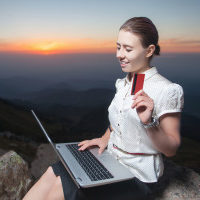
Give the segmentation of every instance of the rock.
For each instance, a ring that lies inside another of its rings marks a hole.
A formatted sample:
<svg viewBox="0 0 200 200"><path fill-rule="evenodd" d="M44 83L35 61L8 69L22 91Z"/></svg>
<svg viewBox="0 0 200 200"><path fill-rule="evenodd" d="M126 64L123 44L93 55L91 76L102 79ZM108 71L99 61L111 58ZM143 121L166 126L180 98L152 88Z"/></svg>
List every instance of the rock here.
<svg viewBox="0 0 200 200"><path fill-rule="evenodd" d="M37 149L36 157L35 158L31 164L31 172L34 178L37 179L47 170L48 166L54 163L58 160L58 158L56 154L50 144L41 144Z"/></svg>
<svg viewBox="0 0 200 200"><path fill-rule="evenodd" d="M4 155L7 151L3 149L0 149L0 156Z"/></svg>
<svg viewBox="0 0 200 200"><path fill-rule="evenodd" d="M30 178L30 174L29 172L27 163L16 153L14 151L10 151L0 157L0 199L3 200L21 200L32 184L32 179Z"/></svg>
<svg viewBox="0 0 200 200"><path fill-rule="evenodd" d="M194 171L188 168L181 166L177 165L169 159L165 158L164 161L165 170L163 175L157 183L151 184L150 183L150 187L152 191L152 196L154 200L200 200L200 175Z"/></svg>

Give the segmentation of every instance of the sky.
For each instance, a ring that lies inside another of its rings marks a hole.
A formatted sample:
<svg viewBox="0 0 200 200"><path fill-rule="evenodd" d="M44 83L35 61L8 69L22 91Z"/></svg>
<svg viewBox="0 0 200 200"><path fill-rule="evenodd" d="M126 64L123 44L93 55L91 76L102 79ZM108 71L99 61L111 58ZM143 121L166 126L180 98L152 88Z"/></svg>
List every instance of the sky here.
<svg viewBox="0 0 200 200"><path fill-rule="evenodd" d="M127 20L132 17L144 16L150 18L157 27L159 34L159 44L161 47L161 55L154 58L151 64L156 66L161 74L178 83L184 83L190 93L192 84L193 92L195 93L200 71L200 28L199 24L200 18L200 0L175 0L171 1L159 0L123 0L75 0L71 1L65 0L0 0L0 85L6 82L6 86L14 85L18 87L17 83L23 80L31 79L37 80L57 82L68 81L75 84L72 80L84 80L90 85L90 80L109 81L113 84L116 79L124 76L118 61L115 56L118 31L121 25ZM28 84L23 84L28 90Z"/></svg>
<svg viewBox="0 0 200 200"><path fill-rule="evenodd" d="M116 46L116 41L119 28L128 18L139 16L144 16L150 18L157 27L159 34L159 42L162 52L166 52L170 53L174 52L189 53L200 53L200 29L199 22L200 16L199 12L200 8L200 0L175 0L171 1L159 0L136 0L100 0L72 0L74 1L63 0L0 0L0 53L12 52L17 53L42 54L80 53L111 53L115 52Z"/></svg>

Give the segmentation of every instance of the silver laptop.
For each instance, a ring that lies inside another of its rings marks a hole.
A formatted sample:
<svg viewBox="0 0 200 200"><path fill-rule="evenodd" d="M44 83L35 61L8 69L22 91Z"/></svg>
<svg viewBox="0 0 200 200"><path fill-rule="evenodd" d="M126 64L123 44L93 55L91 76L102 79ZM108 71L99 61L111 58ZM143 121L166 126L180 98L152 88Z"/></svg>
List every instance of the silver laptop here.
<svg viewBox="0 0 200 200"><path fill-rule="evenodd" d="M98 154L98 147L93 147L88 150L80 151L78 149L78 142L72 143L64 143L54 144L50 138L36 115L32 109L31 111L33 115L37 121L44 134L56 153L69 174L74 182L78 188L82 187L85 188L103 185L126 180L133 179L134 175L125 167L120 163L106 150L101 154Z"/></svg>

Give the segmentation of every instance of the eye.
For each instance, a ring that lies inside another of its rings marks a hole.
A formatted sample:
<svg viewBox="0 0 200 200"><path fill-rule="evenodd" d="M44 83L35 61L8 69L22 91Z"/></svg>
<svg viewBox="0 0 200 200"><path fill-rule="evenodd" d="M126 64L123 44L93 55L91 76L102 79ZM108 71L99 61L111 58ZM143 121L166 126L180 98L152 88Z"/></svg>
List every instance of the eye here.
<svg viewBox="0 0 200 200"><path fill-rule="evenodd" d="M117 46L117 50L120 50L120 48L121 47Z"/></svg>
<svg viewBox="0 0 200 200"><path fill-rule="evenodd" d="M127 52L131 52L133 50L131 49L126 49Z"/></svg>

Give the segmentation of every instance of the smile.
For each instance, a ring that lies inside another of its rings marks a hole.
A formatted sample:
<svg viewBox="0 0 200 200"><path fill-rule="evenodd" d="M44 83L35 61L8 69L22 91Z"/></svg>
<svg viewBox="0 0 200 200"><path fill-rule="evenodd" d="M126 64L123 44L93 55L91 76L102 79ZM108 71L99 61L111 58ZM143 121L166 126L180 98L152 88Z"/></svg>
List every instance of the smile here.
<svg viewBox="0 0 200 200"><path fill-rule="evenodd" d="M120 65L123 67L125 67L129 62L120 61Z"/></svg>

